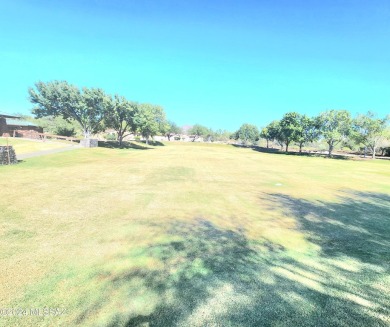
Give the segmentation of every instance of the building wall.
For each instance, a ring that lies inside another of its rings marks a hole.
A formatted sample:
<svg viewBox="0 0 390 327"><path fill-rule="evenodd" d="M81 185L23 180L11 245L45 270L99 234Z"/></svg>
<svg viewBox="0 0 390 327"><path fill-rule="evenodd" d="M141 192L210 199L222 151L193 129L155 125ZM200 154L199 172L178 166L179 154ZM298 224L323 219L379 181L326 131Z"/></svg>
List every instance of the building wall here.
<svg viewBox="0 0 390 327"><path fill-rule="evenodd" d="M8 127L6 121L6 119L2 117L0 117L0 137L5 133L9 133Z"/></svg>
<svg viewBox="0 0 390 327"><path fill-rule="evenodd" d="M35 131L39 133L43 133L43 129L41 127L29 126L22 126L12 125L8 125L9 134L12 136L14 130L19 131Z"/></svg>

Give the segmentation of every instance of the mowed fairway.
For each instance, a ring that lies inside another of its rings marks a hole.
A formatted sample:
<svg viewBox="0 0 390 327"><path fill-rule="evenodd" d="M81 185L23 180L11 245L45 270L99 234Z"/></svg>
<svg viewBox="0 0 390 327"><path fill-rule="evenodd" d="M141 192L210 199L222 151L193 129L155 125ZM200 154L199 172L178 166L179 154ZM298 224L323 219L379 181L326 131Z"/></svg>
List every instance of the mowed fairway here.
<svg viewBox="0 0 390 327"><path fill-rule="evenodd" d="M165 143L165 145L143 150L123 149L82 149L30 159L16 166L0 167L0 210L1 214L0 247L0 308L27 308L27 316L16 317L11 315L0 317L0 326L315 326L389 326L390 317L390 161L357 161L268 154L227 145ZM61 308L66 312L59 316L42 316L43 308ZM32 316L30 308L40 309L41 316Z"/></svg>

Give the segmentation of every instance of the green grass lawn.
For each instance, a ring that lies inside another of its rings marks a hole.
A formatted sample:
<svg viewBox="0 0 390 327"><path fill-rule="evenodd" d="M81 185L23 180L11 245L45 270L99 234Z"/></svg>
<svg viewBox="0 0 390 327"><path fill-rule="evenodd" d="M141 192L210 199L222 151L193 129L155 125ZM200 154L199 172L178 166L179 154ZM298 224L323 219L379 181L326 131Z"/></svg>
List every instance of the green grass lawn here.
<svg viewBox="0 0 390 327"><path fill-rule="evenodd" d="M56 149L67 147L73 144L69 142L51 141L49 140L45 141L29 140L14 138L8 138L8 144L14 147L17 156L21 154L25 154L34 152L41 151ZM0 145L7 145L7 139L0 136Z"/></svg>
<svg viewBox="0 0 390 327"><path fill-rule="evenodd" d="M389 326L390 317L390 161L337 160L264 153L225 145L179 143L165 143L165 146L113 149L108 148L82 149L29 159L18 165L0 168L0 224L0 308L40 308L60 308L66 310L62 316L35 317L30 315L19 317L0 317L0 326L349 326Z"/></svg>

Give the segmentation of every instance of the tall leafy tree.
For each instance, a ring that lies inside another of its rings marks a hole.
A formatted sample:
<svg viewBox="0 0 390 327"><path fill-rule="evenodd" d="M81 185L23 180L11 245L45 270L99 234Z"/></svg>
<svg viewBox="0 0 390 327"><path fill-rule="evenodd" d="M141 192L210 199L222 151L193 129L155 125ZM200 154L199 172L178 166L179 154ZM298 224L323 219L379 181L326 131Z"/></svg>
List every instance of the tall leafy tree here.
<svg viewBox="0 0 390 327"><path fill-rule="evenodd" d="M383 139L380 143L380 147L379 149L381 152L381 156L384 156L387 152L387 155L390 155L390 125L389 128L388 126L384 132L384 141Z"/></svg>
<svg viewBox="0 0 390 327"><path fill-rule="evenodd" d="M265 127L263 127L260 133L260 137L266 140L267 144L267 148L269 148L269 142L272 141L276 141L283 149L284 144L281 133L280 127L280 123L278 120L274 120L269 124Z"/></svg>
<svg viewBox="0 0 390 327"><path fill-rule="evenodd" d="M207 142L211 142L215 141L215 136L216 136L214 131L210 128L207 128L207 131L205 135L205 140L206 138Z"/></svg>
<svg viewBox="0 0 390 327"><path fill-rule="evenodd" d="M269 141L272 141L272 139L269 132L268 126L262 128L260 134L260 138L262 138L266 140L267 148L269 148Z"/></svg>
<svg viewBox="0 0 390 327"><path fill-rule="evenodd" d="M188 131L188 133L194 137L193 140L194 143L195 141L195 140L201 137L205 138L209 136L210 132L209 128L199 124L195 124L195 125L191 127Z"/></svg>
<svg viewBox="0 0 390 327"><path fill-rule="evenodd" d="M283 136L281 132L280 121L276 120L274 120L265 128L267 128L267 132L269 139L270 140L275 141L281 146L281 150L282 149L284 145Z"/></svg>
<svg viewBox="0 0 390 327"><path fill-rule="evenodd" d="M239 130L235 133L235 138L236 140L240 140L243 144L247 145L250 144L254 144L259 140L260 134L258 129L255 125L249 124L246 123L241 126Z"/></svg>
<svg viewBox="0 0 390 327"><path fill-rule="evenodd" d="M219 142L225 142L229 141L230 137L230 136L232 133L226 130L218 129L213 134L213 140Z"/></svg>
<svg viewBox="0 0 390 327"><path fill-rule="evenodd" d="M353 137L357 143L363 144L366 147L372 152L372 158L375 159L377 148L381 146L388 137L387 132L387 128L389 120L389 116L382 119L376 117L376 116L373 112L369 112L365 115L359 115L354 119L353 124Z"/></svg>
<svg viewBox="0 0 390 327"><path fill-rule="evenodd" d="M286 148L286 152L288 152L288 148L290 143L296 141L298 137L301 128L300 125L300 119L301 115L299 113L293 112L289 112L284 115L280 121L279 125L280 127L280 138L285 144Z"/></svg>
<svg viewBox="0 0 390 327"><path fill-rule="evenodd" d="M333 151L335 146L341 142L345 141L350 135L352 126L352 121L350 113L346 110L330 110L324 112L319 115L318 119L320 134L325 141L328 145L328 156L331 157Z"/></svg>
<svg viewBox="0 0 390 327"><path fill-rule="evenodd" d="M111 100L110 109L106 117L104 122L106 127L114 129L117 133L117 139L119 143L119 146L122 146L123 140L129 133L136 131L135 115L137 114L138 108L138 104L135 102L128 101L124 96L115 95Z"/></svg>
<svg viewBox="0 0 390 327"><path fill-rule="evenodd" d="M145 139L147 144L149 143L149 139L156 135L160 133L165 134L167 129L167 125L166 116L163 108L160 106L149 104L140 104L136 114L134 118L135 125L137 126L137 130Z"/></svg>
<svg viewBox="0 0 390 327"><path fill-rule="evenodd" d="M295 138L295 140L299 146L299 150L300 154L302 151L302 147L306 144L312 142L313 142L318 139L320 133L319 128L318 119L314 118L311 118L305 115L299 115L298 119L299 125Z"/></svg>
<svg viewBox="0 0 390 327"><path fill-rule="evenodd" d="M168 121L167 124L166 136L167 136L169 141L170 141L172 136L177 134L181 134L182 132L182 128L179 127L176 123L172 121Z"/></svg>
<svg viewBox="0 0 390 327"><path fill-rule="evenodd" d="M28 88L29 100L34 104L33 113L37 118L48 116L61 116L67 120L73 120L79 123L85 138L89 138L91 134L98 132L103 128L102 122L108 111L110 103L110 98L102 89L94 88L84 88L81 90L77 87L65 81L53 81L51 82L39 82L35 83L35 88Z"/></svg>

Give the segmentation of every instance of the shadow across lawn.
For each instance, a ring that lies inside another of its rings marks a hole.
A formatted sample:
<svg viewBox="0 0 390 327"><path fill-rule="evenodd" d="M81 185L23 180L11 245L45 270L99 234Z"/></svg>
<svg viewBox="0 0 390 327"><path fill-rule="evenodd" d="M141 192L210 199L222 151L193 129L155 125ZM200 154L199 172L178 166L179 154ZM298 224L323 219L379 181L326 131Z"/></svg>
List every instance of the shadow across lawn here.
<svg viewBox="0 0 390 327"><path fill-rule="evenodd" d="M289 152L284 151L279 149L262 147L258 146L245 146L241 145L233 144L231 145L238 148L249 148L256 152L267 153L283 155L300 156L312 157L316 157L329 158L327 154L316 152L309 152L305 151L301 152L295 151L290 150ZM359 156L348 156L340 154L334 153L333 153L331 157L333 159L346 160L350 160L355 157L355 158L359 158Z"/></svg>
<svg viewBox="0 0 390 327"><path fill-rule="evenodd" d="M270 153L286 155L302 156L311 157L316 157L329 158L328 154L326 154L318 152L313 152L301 151L303 152L296 151L292 151L286 152L282 150L262 147L257 146L253 146L250 148L254 151L265 153ZM336 153L331 154L331 159L347 160L351 160L352 156L348 156ZM358 158L358 156L355 157Z"/></svg>
<svg viewBox="0 0 390 327"><path fill-rule="evenodd" d="M117 141L99 141L99 147L107 148L112 149L128 149L145 150L149 150L154 148L152 148L148 147L135 142L124 141L120 147L119 144Z"/></svg>
<svg viewBox="0 0 390 327"><path fill-rule="evenodd" d="M271 207L277 206L283 208L287 215L295 217L301 230L306 234L309 241L320 246L324 257L330 257L347 256L354 259L388 269L390 268L390 195L380 193L360 192L345 192L343 196L336 202L319 201L313 202L280 194L266 194L262 200L270 202Z"/></svg>
<svg viewBox="0 0 390 327"><path fill-rule="evenodd" d="M277 194L266 195L266 199L271 205L285 208L286 214L297 219L301 230L309 241L319 246L319 253L295 257L281 245L273 243L266 239L249 240L241 227L230 230L222 228L204 219L196 219L191 223L178 221L172 225L168 234L170 241L152 245L144 249L141 255L161 263L155 268L140 267L119 275L110 275L110 283L116 291L138 280L142 284L137 291L144 295L149 292L159 298L152 311L137 313L129 316L117 315L111 320L110 326L331 326L388 326L386 320L390 315L389 303L390 297L382 278L389 273L390 228L388 212L390 200L388 194L360 193L347 196L334 203L314 203ZM138 292L128 290L133 296ZM116 260L125 260L119 256Z"/></svg>
<svg viewBox="0 0 390 327"><path fill-rule="evenodd" d="M148 145L155 146L165 146L165 144L159 141L155 141L152 140L148 141ZM144 140L142 140L140 141L139 142L146 144L146 141Z"/></svg>

